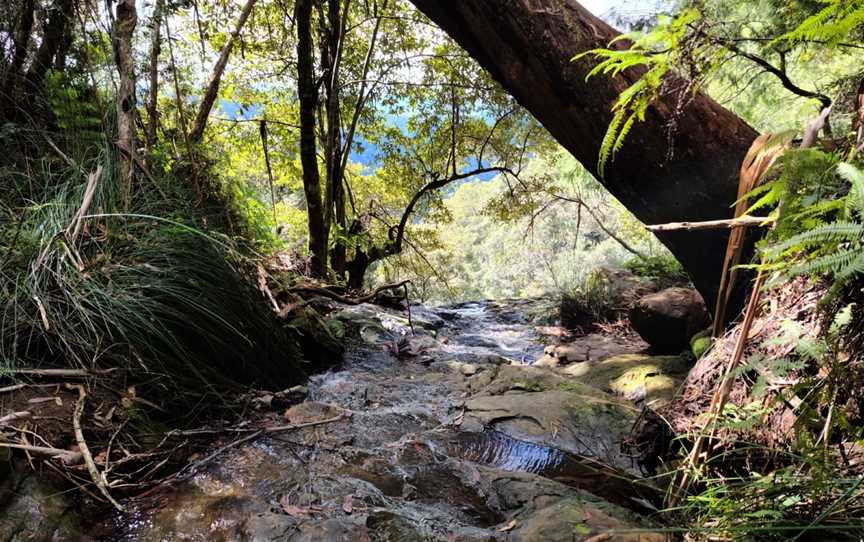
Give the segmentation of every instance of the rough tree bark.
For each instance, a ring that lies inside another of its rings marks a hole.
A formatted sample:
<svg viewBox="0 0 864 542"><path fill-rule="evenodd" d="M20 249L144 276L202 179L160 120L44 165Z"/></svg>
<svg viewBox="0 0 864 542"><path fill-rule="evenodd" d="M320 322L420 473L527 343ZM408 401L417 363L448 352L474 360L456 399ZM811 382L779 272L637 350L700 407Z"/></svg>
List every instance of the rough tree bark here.
<svg viewBox="0 0 864 542"><path fill-rule="evenodd" d="M300 151L303 174L303 183L307 206L307 214L309 237L309 250L311 254L311 271L313 276L324 277L327 273L327 252L328 240L325 227L324 212L322 204L316 145L315 122L315 111L318 99L318 93L314 75L314 67L312 29L312 0L296 0L294 13L297 38L298 94L300 106Z"/></svg>
<svg viewBox="0 0 864 542"><path fill-rule="evenodd" d="M161 23L164 6L164 0L156 0L154 6L150 24L151 28L151 39L149 55L149 83L147 105L148 122L146 132L146 143L149 150L156 142L159 123L158 112L158 95L159 75L158 64L161 51Z"/></svg>
<svg viewBox="0 0 864 542"><path fill-rule="evenodd" d="M596 175L599 149L611 117L610 109L620 93L640 75L633 69L615 78L600 76L585 80L595 61L588 58L575 62L570 61L577 53L607 45L619 33L573 0L410 0L461 45L565 147L643 222L651 224L679 221L704 221L731 217L740 163L757 133L741 119L701 93L678 115L674 98L663 100L651 108L644 123L635 126L614 161L607 166L604 179ZM684 266L708 304L714 304L728 234L714 229L696 232L668 231L656 234ZM674 123L673 155L669 160L668 125Z"/></svg>
<svg viewBox="0 0 864 542"><path fill-rule="evenodd" d="M112 40L119 81L117 100L117 145L120 151L119 186L125 208L129 208L131 201L132 178L134 167L134 158L136 150L135 135L135 108L136 110L133 36L137 22L137 14L135 0L119 0L117 4Z"/></svg>
<svg viewBox="0 0 864 542"><path fill-rule="evenodd" d="M322 46L322 64L324 68L324 79L326 120L325 163L326 180L325 187L325 229L328 236L333 223L344 229L346 225L346 213L344 188L341 165L342 159L342 136L340 97L340 70L343 42L346 30L341 12L342 0L327 0L327 23L323 33ZM331 265L337 276L343 276L346 262L346 246L338 241L332 250ZM350 4L350 0L346 0L346 21L347 19L347 8Z"/></svg>
<svg viewBox="0 0 864 542"><path fill-rule="evenodd" d="M219 87L233 47L257 0L247 0L241 12L235 27L220 51L220 55L214 67L204 94L190 134L191 141L197 143L201 141L212 108L218 96Z"/></svg>

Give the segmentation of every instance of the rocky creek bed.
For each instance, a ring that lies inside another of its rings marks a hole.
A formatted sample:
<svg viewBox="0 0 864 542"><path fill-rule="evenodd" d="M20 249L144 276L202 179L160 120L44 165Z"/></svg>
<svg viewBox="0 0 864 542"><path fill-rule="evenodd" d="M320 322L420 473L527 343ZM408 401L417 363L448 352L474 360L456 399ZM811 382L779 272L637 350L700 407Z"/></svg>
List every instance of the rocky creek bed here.
<svg viewBox="0 0 864 542"><path fill-rule="evenodd" d="M3 540L25 539L147 541L177 540L324 541L582 541L612 531L607 540L664 540L653 512L659 492L622 447L645 403L666 402L688 369L681 356L649 356L642 341L599 334L587 335L565 344L546 344L562 330L535 325L530 315L542 313L541 301L473 302L442 308L413 307L410 324L405 314L370 305L343 307L334 315L348 342L348 352L341 368L311 378L306 400L278 410L264 408L248 418L248 427L321 423L296 430L271 434L234 446L235 436L229 434L212 448L229 445L219 456L183 480L122 503L126 510L82 525L68 500L53 504L56 521L38 496L8 504L0 528ZM9 510L18 505L19 514L10 520Z"/></svg>

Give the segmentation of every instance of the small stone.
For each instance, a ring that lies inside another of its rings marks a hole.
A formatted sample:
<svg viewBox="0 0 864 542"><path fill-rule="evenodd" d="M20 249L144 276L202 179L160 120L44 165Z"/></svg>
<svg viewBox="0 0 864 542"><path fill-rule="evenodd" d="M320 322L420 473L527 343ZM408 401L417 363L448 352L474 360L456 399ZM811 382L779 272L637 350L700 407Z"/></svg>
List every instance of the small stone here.
<svg viewBox="0 0 864 542"><path fill-rule="evenodd" d="M509 365L515 362L513 360L495 353L492 353L481 356L478 360L479 364L480 363L495 365Z"/></svg>
<svg viewBox="0 0 864 542"><path fill-rule="evenodd" d="M276 393L272 397L270 404L274 410L281 410L297 404L301 403L307 399L309 392L306 386L298 385Z"/></svg>
<svg viewBox="0 0 864 542"><path fill-rule="evenodd" d="M472 376L478 372L478 367L475 365L466 363L461 365L459 369L462 374L466 376Z"/></svg>
<svg viewBox="0 0 864 542"><path fill-rule="evenodd" d="M271 408L273 398L273 394L264 394L253 397L251 402L253 407L258 410L265 410Z"/></svg>
<svg viewBox="0 0 864 542"><path fill-rule="evenodd" d="M559 359L549 354L545 354L533 363L533 366L540 367L546 367L553 368L559 366Z"/></svg>

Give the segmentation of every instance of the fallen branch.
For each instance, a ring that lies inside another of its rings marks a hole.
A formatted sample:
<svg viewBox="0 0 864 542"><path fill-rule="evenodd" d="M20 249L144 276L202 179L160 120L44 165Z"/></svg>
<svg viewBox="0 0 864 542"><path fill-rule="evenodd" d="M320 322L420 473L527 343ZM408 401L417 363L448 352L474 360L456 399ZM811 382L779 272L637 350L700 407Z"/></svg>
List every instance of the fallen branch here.
<svg viewBox="0 0 864 542"><path fill-rule="evenodd" d="M0 426L4 426L9 425L14 422L29 418L33 415L30 411L19 411L0 417Z"/></svg>
<svg viewBox="0 0 864 542"><path fill-rule="evenodd" d="M66 377L79 377L84 378L94 376L110 374L117 369L96 370L78 369L31 369L25 368L23 369L13 369L6 372L7 374L14 375L39 376Z"/></svg>
<svg viewBox="0 0 864 542"><path fill-rule="evenodd" d="M51 458L59 459L65 465L74 465L78 463L82 460L82 454L78 452L56 448L30 445L8 443L4 442L0 442L0 448L16 449L36 454L47 456Z"/></svg>
<svg viewBox="0 0 864 542"><path fill-rule="evenodd" d="M738 227L763 226L768 226L772 225L775 219L771 217L756 217L745 215L731 219L716 220L696 222L677 222L645 226L648 231L655 232L674 231L679 230L692 231L716 229L730 229Z"/></svg>
<svg viewBox="0 0 864 542"><path fill-rule="evenodd" d="M81 420L87 395L83 385L67 385L67 389L77 389L79 396L75 406L73 417L73 428L77 444L82 455L89 474L93 482L97 487L102 495L120 512L125 512L124 508L110 495L107 482L96 466L85 439L81 425Z"/></svg>
<svg viewBox="0 0 864 542"><path fill-rule="evenodd" d="M405 280L398 283L383 285L364 295L355 297L344 296L326 288L308 285L291 287L288 291L295 292L306 292L313 293L350 305L358 305L369 301L373 299L383 291L401 288L410 283L410 280Z"/></svg>
<svg viewBox="0 0 864 542"><path fill-rule="evenodd" d="M761 270L757 275L734 348L733 354L719 378L719 383L708 408L708 417L705 423L706 432L700 433L695 442L671 489L668 506L673 508L682 499L684 494L689 488L691 481L691 475L697 472L708 459L712 451L718 428L716 423L719 419L728 400L734 380L734 371L740 362L755 318L760 304L764 276Z"/></svg>
<svg viewBox="0 0 864 542"><path fill-rule="evenodd" d="M5 393L19 390L24 388L28 386L27 384L15 384L17 385L12 385L4 387L0 387L0 393Z"/></svg>

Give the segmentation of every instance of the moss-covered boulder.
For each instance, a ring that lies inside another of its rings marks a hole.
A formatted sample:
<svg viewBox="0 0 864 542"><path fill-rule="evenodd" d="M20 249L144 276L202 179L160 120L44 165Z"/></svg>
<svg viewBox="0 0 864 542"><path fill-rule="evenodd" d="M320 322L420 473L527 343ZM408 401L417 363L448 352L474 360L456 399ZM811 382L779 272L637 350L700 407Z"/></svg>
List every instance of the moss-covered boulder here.
<svg viewBox="0 0 864 542"><path fill-rule="evenodd" d="M345 333L343 322L331 320L327 321L311 307L306 307L298 310L288 324L289 329L293 332L301 349L304 358L315 370L333 367L340 364L342 360L343 350L342 339Z"/></svg>
<svg viewBox="0 0 864 542"><path fill-rule="evenodd" d="M630 323L640 336L658 352L665 353L678 353L688 346L690 338L704 328L710 323L710 316L701 295L694 289L674 287L643 297L637 301L629 311Z"/></svg>
<svg viewBox="0 0 864 542"><path fill-rule="evenodd" d="M690 366L690 360L688 355L666 356L653 356L645 354L625 354L604 359L603 361L569 365L563 372L577 381L608 392L614 393L630 400L639 401L643 400L653 408L671 401L676 389L685 378Z"/></svg>
<svg viewBox="0 0 864 542"><path fill-rule="evenodd" d="M465 412L461 426L462 430L475 431L490 428L500 431L514 438L598 459L620 468L632 468L632 462L620 453L620 442L629 431L639 411L627 401L593 387L573 380L547 369L525 366L502 366L480 392L464 402ZM481 374L476 377L487 382L490 378Z"/></svg>

